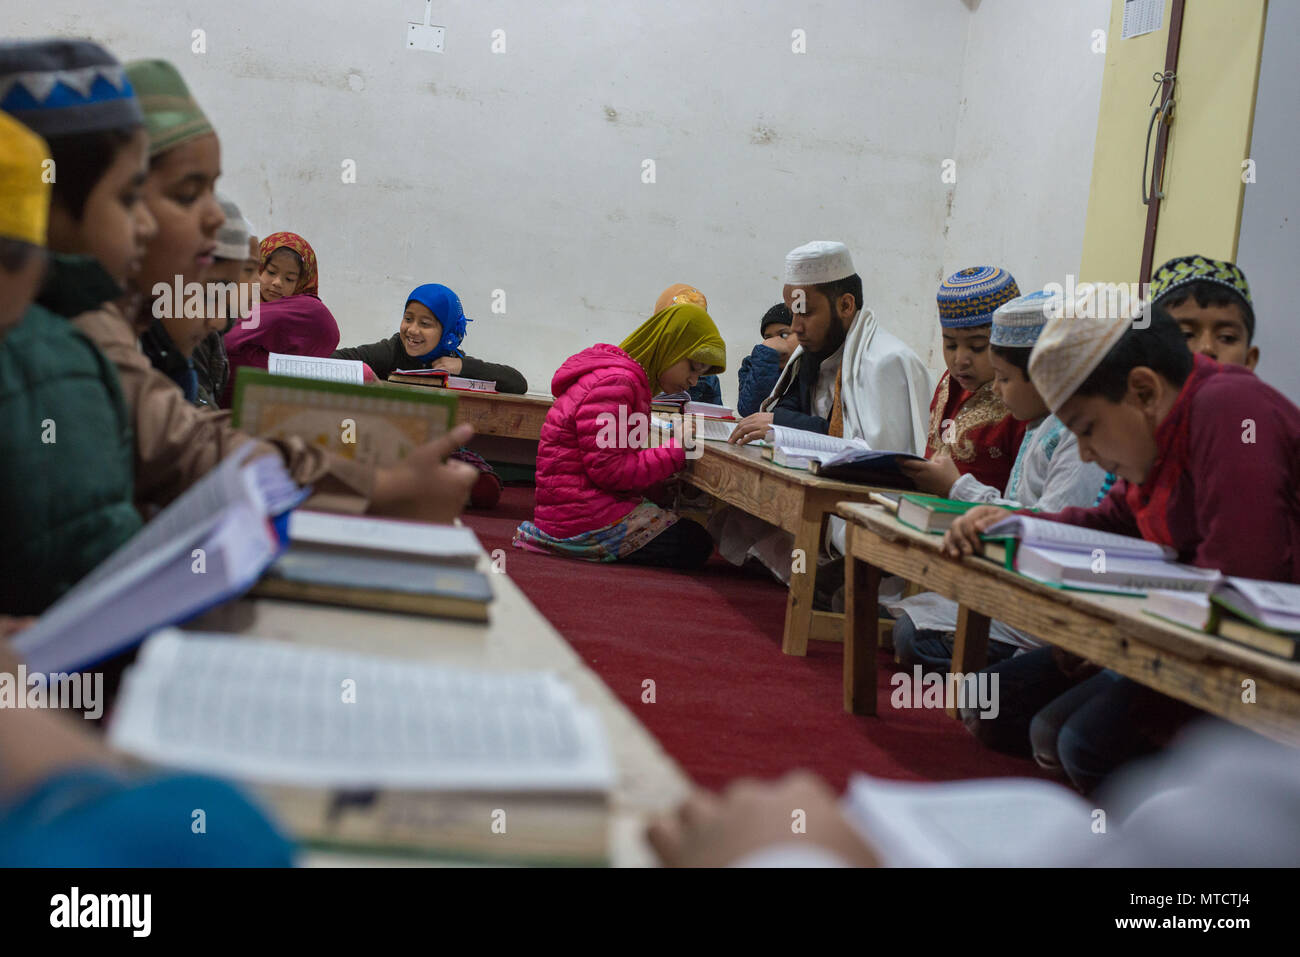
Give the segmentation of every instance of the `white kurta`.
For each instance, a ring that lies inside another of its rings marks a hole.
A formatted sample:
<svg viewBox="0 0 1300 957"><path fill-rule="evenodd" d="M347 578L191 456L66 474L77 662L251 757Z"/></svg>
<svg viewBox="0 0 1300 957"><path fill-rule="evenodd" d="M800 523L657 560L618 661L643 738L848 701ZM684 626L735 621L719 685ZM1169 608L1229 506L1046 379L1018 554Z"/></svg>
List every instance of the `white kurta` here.
<svg viewBox="0 0 1300 957"><path fill-rule="evenodd" d="M1029 507L1050 512L1073 506L1088 507L1093 506L1105 477L1104 471L1094 464L1082 462L1079 457L1077 439L1055 415L1049 415L1026 431L1004 495L995 488L981 483L970 474L962 474L951 488L948 497L963 501ZM957 603L935 593L925 593L904 599L883 602L888 610L895 615L906 611L918 630L955 631L957 618ZM989 638L1023 648L1039 647L1043 642L1023 632L993 620Z"/></svg>
<svg viewBox="0 0 1300 957"><path fill-rule="evenodd" d="M924 454L929 415L928 406L933 390L929 373L914 351L898 338L880 328L873 311L864 307L853 319L842 348L822 362L813 396L832 395L837 374L842 367L841 399L845 438L859 438L874 449ZM757 557L784 582L788 582L794 536L733 508L717 513L709 524L722 556L735 564L742 564L747 556ZM769 412L788 390L795 387L804 349L797 347L761 409ZM842 519L831 517L828 532L830 551L840 555L844 549L844 527ZM825 413L816 408L809 412L829 419L828 406Z"/></svg>

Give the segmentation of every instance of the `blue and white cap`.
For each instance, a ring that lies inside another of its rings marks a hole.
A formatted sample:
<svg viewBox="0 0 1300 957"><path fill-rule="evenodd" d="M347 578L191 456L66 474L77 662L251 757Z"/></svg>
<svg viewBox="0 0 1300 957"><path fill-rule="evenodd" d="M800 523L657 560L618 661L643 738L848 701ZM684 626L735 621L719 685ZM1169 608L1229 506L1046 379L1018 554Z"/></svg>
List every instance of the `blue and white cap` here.
<svg viewBox="0 0 1300 957"><path fill-rule="evenodd" d="M1062 311L1064 299L1063 294L1040 290L1011 300L998 307L993 314L989 343L996 346L1029 348L1034 345L1048 320Z"/></svg>

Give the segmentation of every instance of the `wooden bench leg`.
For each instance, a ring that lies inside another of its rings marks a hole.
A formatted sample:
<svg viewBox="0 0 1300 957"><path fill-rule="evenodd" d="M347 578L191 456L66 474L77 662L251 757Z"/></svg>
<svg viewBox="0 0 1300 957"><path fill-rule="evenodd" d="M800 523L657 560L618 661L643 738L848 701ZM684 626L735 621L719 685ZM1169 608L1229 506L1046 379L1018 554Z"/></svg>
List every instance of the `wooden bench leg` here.
<svg viewBox="0 0 1300 957"><path fill-rule="evenodd" d="M959 605L952 659L951 672L966 675L980 671L986 666L990 624L990 620L987 616L973 612L966 605ZM949 717L956 718L960 717L955 705L947 709Z"/></svg>
<svg viewBox="0 0 1300 957"><path fill-rule="evenodd" d="M805 499L794 542L795 551L803 555L803 572L791 572L782 649L785 654L805 656L812 627L813 607L822 532L826 515L819 507Z"/></svg>
<svg viewBox="0 0 1300 957"><path fill-rule="evenodd" d="M851 545L852 525L847 530L845 576L845 630L843 646L843 707L846 712L863 715L875 715L877 711L877 653L879 633L878 605L881 574L879 568L853 558Z"/></svg>

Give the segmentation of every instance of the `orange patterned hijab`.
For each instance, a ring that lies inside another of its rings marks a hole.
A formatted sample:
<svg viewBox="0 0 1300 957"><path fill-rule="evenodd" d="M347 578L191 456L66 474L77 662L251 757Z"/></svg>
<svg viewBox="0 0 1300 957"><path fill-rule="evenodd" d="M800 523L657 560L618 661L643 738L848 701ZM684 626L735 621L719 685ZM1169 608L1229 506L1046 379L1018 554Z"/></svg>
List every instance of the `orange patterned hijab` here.
<svg viewBox="0 0 1300 957"><path fill-rule="evenodd" d="M276 232L263 239L259 248L259 268L263 270L275 251L281 248L289 248L301 257L303 265L295 294L309 294L318 296L318 275L316 254L310 244L300 235L290 232Z"/></svg>

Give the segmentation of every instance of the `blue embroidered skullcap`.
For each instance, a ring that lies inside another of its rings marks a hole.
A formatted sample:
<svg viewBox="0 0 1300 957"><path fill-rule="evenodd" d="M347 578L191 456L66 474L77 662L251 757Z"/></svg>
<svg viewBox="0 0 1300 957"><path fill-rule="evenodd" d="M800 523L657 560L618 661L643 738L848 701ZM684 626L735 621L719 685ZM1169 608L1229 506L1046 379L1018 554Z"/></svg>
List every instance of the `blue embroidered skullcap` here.
<svg viewBox="0 0 1300 957"><path fill-rule="evenodd" d="M940 287L937 298L941 326L948 328L971 327L990 324L997 308L1021 294L1011 273L998 267L980 266L961 270L948 277Z"/></svg>
<svg viewBox="0 0 1300 957"><path fill-rule="evenodd" d="M0 108L45 138L143 125L143 113L122 65L103 48L89 41L57 39L35 41L0 41Z"/></svg>

